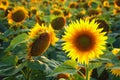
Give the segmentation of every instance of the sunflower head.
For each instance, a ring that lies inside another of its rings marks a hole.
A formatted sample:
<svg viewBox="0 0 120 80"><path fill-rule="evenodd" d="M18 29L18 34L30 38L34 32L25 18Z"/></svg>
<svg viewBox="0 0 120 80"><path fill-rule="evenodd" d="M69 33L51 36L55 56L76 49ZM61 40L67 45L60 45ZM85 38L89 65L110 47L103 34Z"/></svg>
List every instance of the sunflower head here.
<svg viewBox="0 0 120 80"><path fill-rule="evenodd" d="M61 78L67 80L65 79L69 79L70 75L71 74L65 73L64 74L62 73L57 75L57 80L60 80Z"/></svg>
<svg viewBox="0 0 120 80"><path fill-rule="evenodd" d="M112 68L110 71L113 75L118 76L120 76L120 69L118 68ZM105 69L109 69L109 68L114 66L114 64L112 63L107 63L105 67L107 68Z"/></svg>
<svg viewBox="0 0 120 80"><path fill-rule="evenodd" d="M70 8L78 8L79 6L77 2L70 2L69 7Z"/></svg>
<svg viewBox="0 0 120 80"><path fill-rule="evenodd" d="M103 7L109 7L110 6L108 1L106 0L103 2Z"/></svg>
<svg viewBox="0 0 120 80"><path fill-rule="evenodd" d="M97 22L99 24L98 28L103 28L102 32L106 32L106 35L109 31L109 26L105 20L101 20L99 19L94 22Z"/></svg>
<svg viewBox="0 0 120 80"><path fill-rule="evenodd" d="M28 13L24 7L16 7L11 11L10 11L7 17L8 17L8 23L11 24L14 22L17 24L21 24L26 18L28 15Z"/></svg>
<svg viewBox="0 0 120 80"><path fill-rule="evenodd" d="M65 25L66 21L65 18L60 16L61 17L58 17L56 18L51 21L51 26L54 28L52 29L58 30L62 29Z"/></svg>
<svg viewBox="0 0 120 80"><path fill-rule="evenodd" d="M8 8L9 4L8 0L1 0L0 3L0 9L6 10Z"/></svg>
<svg viewBox="0 0 120 80"><path fill-rule="evenodd" d="M54 15L62 15L62 14L61 10L57 9L52 9L54 10L50 10L50 13Z"/></svg>
<svg viewBox="0 0 120 80"><path fill-rule="evenodd" d="M114 0L114 4L115 8L120 8L120 0Z"/></svg>
<svg viewBox="0 0 120 80"><path fill-rule="evenodd" d="M42 54L47 50L51 43L53 46L58 39L55 37L55 34L52 28L50 27L52 26L47 27L43 25L40 26L38 23L30 30L29 37L29 38L31 41L28 46L29 47L28 54L29 57L34 56L38 56Z"/></svg>
<svg viewBox="0 0 120 80"><path fill-rule="evenodd" d="M35 7L31 7L31 9L30 9L32 14L34 14L34 16L37 12L37 8Z"/></svg>
<svg viewBox="0 0 120 80"><path fill-rule="evenodd" d="M115 15L120 14L120 9L113 9L113 14Z"/></svg>
<svg viewBox="0 0 120 80"><path fill-rule="evenodd" d="M65 18L70 18L72 15L69 10L68 11L67 9L63 11L63 14Z"/></svg>
<svg viewBox="0 0 120 80"><path fill-rule="evenodd" d="M75 22L71 22L73 23L69 24L69 26L64 29L66 30L65 34L62 39L64 41L63 46L63 51L64 49L67 53L68 51L68 56L72 59L76 61L76 60L81 63L84 64L82 63L88 64L89 60L93 59L94 58L98 58L102 53L103 55L103 50L107 49L105 47L107 36L105 36L106 32L100 32L104 29L100 28L98 28L98 24L94 22L96 21L94 20L91 21L87 20L82 20L78 21L78 20Z"/></svg>
<svg viewBox="0 0 120 80"><path fill-rule="evenodd" d="M88 15L91 16L96 15L100 15L101 13L101 11L96 9L89 9L88 11Z"/></svg>

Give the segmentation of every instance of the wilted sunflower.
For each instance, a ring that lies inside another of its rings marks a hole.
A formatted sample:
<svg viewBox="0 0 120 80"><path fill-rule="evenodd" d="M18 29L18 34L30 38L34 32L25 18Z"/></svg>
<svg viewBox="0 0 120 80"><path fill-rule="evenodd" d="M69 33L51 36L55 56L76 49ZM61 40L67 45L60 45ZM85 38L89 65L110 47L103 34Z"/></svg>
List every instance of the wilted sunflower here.
<svg viewBox="0 0 120 80"><path fill-rule="evenodd" d="M63 37L63 42L64 40L63 46L63 50L66 50L66 52L69 52L68 55L71 59L76 60L81 63L84 64L82 63L88 64L88 61L92 59L97 57L98 58L102 53L103 55L103 50L107 49L105 47L107 36L104 36L106 32L100 32L104 29L98 29L98 24L94 22L96 21L94 20L91 21L91 22L88 20L79 20L81 21L76 20L76 22L71 22L73 23L69 24L69 26L65 28L66 31L64 36Z"/></svg>
<svg viewBox="0 0 120 80"><path fill-rule="evenodd" d="M48 48L50 44L54 45L55 43L55 42L59 39L55 37L55 35L54 31L51 26L47 27L43 25L40 26L38 23L30 30L29 37L29 38L31 41L28 46L29 48L28 52L29 50L28 55L29 57L34 56L38 56L44 53Z"/></svg>
<svg viewBox="0 0 120 80"><path fill-rule="evenodd" d="M28 15L28 14L27 10L23 7L15 7L14 10L10 11L7 17L8 17L8 23L11 24L14 22L17 24L21 24L26 18Z"/></svg>

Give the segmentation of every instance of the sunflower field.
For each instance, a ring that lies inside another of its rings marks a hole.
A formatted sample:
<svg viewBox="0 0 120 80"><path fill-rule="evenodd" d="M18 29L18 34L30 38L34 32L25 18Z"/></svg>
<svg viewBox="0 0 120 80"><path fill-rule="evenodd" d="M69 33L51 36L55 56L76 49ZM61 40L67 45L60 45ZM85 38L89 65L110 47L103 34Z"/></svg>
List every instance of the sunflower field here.
<svg viewBox="0 0 120 80"><path fill-rule="evenodd" d="M120 0L0 0L0 80L120 80Z"/></svg>

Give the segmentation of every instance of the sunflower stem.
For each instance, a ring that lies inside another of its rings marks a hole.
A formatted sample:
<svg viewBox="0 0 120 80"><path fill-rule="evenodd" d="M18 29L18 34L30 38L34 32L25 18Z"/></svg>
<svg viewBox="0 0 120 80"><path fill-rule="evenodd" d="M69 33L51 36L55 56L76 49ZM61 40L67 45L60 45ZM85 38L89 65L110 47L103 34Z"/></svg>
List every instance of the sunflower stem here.
<svg viewBox="0 0 120 80"><path fill-rule="evenodd" d="M89 64L86 64L86 80L90 80L89 73Z"/></svg>

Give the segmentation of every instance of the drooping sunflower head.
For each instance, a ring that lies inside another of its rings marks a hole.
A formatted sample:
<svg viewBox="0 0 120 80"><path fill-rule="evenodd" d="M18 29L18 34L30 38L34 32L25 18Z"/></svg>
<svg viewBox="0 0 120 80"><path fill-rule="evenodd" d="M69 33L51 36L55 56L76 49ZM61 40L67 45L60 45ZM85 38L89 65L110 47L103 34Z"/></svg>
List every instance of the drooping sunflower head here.
<svg viewBox="0 0 120 80"><path fill-rule="evenodd" d="M47 27L43 25L39 25L38 23L30 30L29 37L29 38L31 41L28 46L29 47L28 54L29 58L31 56L38 56L42 54L46 51L50 44L54 45L55 43L55 42L59 39L55 37L55 34L52 28L50 27L52 26Z"/></svg>
<svg viewBox="0 0 120 80"><path fill-rule="evenodd" d="M6 10L8 8L9 4L8 0L1 0L0 3L0 9Z"/></svg>
<svg viewBox="0 0 120 80"><path fill-rule="evenodd" d="M17 24L20 24L21 23L27 18L28 14L27 10L23 7L16 7L11 11L9 12L8 17L8 23L11 24L14 22Z"/></svg>
<svg viewBox="0 0 120 80"><path fill-rule="evenodd" d="M94 22L96 21L94 20L91 21L91 22L88 20L82 20L78 21L78 20L75 22L71 22L73 23L69 24L69 26L64 29L66 30L65 34L62 39L64 41L63 46L63 50L66 50L64 51L69 52L68 55L71 59L76 60L81 63L83 64L83 63L87 64L89 61L90 60L94 58L98 58L102 53L103 55L103 50L107 49L105 47L107 36L103 36L107 33L105 32L100 32L104 29L100 28L98 28L98 24Z"/></svg>

